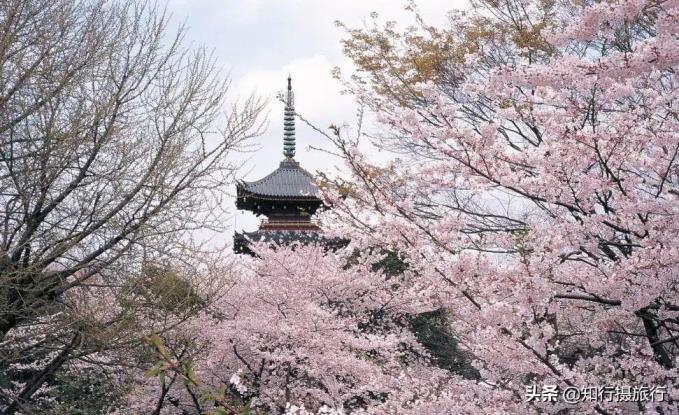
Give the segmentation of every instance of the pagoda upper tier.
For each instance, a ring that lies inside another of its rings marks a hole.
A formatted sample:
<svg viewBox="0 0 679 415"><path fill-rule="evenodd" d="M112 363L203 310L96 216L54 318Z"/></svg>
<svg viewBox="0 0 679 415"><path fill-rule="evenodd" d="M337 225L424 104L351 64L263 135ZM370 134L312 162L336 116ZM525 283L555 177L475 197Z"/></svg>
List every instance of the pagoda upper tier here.
<svg viewBox="0 0 679 415"><path fill-rule="evenodd" d="M312 175L301 167L298 162L292 159L285 159L280 164L278 168L262 179L252 182L246 182L242 181L237 184L237 198L236 205L238 209L248 210L258 215L265 215L268 219L262 223L259 230L268 230L315 231L320 229L311 221L311 217L322 204L316 184Z"/></svg>
<svg viewBox="0 0 679 415"><path fill-rule="evenodd" d="M312 221L312 217L323 204L319 196L319 191L312 175L301 167L295 159L295 122L294 95L292 91L291 79L289 76L285 104L283 130L283 159L276 170L259 180L250 182L242 181L237 182L237 193L236 208L243 210L249 210L257 215L266 217L261 223L259 229L253 232L239 233L234 234L234 251L251 253L247 246L251 242L262 241L282 244L294 242L306 243L324 241L320 234L320 228Z"/></svg>

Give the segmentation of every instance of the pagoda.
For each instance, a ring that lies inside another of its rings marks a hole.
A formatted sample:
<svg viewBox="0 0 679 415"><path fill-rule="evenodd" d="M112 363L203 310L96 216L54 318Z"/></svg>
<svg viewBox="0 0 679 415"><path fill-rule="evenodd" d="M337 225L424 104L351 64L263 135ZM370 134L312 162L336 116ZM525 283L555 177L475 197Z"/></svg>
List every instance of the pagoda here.
<svg viewBox="0 0 679 415"><path fill-rule="evenodd" d="M283 146L283 158L278 168L260 180L251 182L241 181L237 182L237 194L236 205L237 209L252 211L256 215L265 217L256 231L252 232L234 233L234 252L253 254L248 248L248 243L261 241L282 244L296 242L305 243L321 241L320 233L321 229L312 220L312 216L323 204L316 184L312 175L301 167L295 159L295 121L294 98L290 77L289 76L285 98Z"/></svg>

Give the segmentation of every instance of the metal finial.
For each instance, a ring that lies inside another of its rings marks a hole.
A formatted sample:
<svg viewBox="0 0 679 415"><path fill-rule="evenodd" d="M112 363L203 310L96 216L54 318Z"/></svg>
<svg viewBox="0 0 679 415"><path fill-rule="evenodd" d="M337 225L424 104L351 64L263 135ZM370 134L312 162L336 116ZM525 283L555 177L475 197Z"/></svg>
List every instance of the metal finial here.
<svg viewBox="0 0 679 415"><path fill-rule="evenodd" d="M285 103L286 103L284 111L284 146L283 153L286 158L292 159L295 155L295 121L294 98L294 93L292 92L291 77L289 74L288 79L288 86Z"/></svg>

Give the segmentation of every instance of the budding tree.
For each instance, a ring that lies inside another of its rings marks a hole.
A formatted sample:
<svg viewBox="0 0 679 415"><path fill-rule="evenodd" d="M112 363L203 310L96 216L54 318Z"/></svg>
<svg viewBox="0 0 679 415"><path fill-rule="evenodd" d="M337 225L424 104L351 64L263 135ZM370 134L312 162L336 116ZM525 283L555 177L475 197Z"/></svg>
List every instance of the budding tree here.
<svg viewBox="0 0 679 415"><path fill-rule="evenodd" d="M130 286L132 276L148 283L149 267L171 258L182 258L188 246L187 231L218 226L219 195L226 191L235 166L226 156L259 131L261 103L251 98L225 109L229 81L219 74L214 59L206 50L183 47L184 30L170 34L166 12L145 1L112 2L105 0L64 1L32 0L0 3L0 155L0 340L6 351L21 342L28 349L48 344L51 356L33 376L11 387L3 384L2 413L12 413L27 402L46 380L73 356L82 356L105 347L88 329L88 324L74 314L78 307L70 300L89 289L98 289L98 298L115 304L122 289L137 296L143 291ZM33 342L28 335L37 324L44 337ZM2 366L7 368L14 353L0 353Z"/></svg>

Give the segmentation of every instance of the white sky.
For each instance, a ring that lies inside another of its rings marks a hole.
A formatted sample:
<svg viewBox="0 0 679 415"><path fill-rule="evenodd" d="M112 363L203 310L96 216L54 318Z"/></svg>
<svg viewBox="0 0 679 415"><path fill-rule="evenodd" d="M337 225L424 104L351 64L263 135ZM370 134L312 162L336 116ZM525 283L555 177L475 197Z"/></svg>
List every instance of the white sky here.
<svg viewBox="0 0 679 415"><path fill-rule="evenodd" d="M297 111L318 126L324 128L331 124L354 124L356 108L351 97L340 95L340 84L331 77L331 69L337 65L345 71L351 71L351 64L342 54L340 40L345 34L333 23L338 20L350 27L362 26L371 12L376 11L382 20L395 20L404 26L413 23L412 15L404 10L404 0L169 0L168 9L175 23L184 22L188 27L187 41L213 49L221 65L231 73L235 92L243 97L253 92L270 100L268 111L268 128L265 134L258 138L259 151L243 156L249 158L241 177L247 180L256 180L274 170L282 158L282 119L283 105L275 99L276 94L285 88L288 72L292 75ZM323 137L297 121L297 159L305 169L313 173L320 170L331 172L336 161L329 156L308 149L309 144L318 147L329 147ZM421 14L429 24L444 24L448 10L464 7L465 0L421 0L417 2ZM238 230L254 230L259 220L247 212L235 212L235 196L228 209L233 212L230 226ZM232 237L230 233L216 238L225 242L230 241Z"/></svg>

